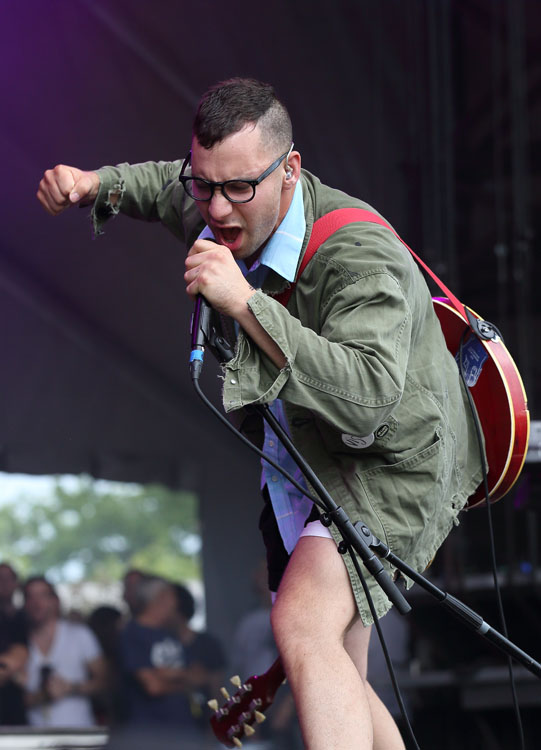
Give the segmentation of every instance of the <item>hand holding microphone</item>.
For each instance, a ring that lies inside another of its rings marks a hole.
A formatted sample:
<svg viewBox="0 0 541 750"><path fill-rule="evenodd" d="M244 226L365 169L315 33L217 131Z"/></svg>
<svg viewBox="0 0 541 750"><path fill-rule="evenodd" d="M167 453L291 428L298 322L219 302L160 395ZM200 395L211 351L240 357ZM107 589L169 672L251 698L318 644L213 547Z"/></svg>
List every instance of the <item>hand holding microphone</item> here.
<svg viewBox="0 0 541 750"><path fill-rule="evenodd" d="M193 298L198 294L202 294L213 308L219 312L235 319L244 311L247 299L253 294L253 289L244 277L231 252L228 248L208 239L199 239L194 243L187 256L185 262L186 271L184 275L187 293Z"/></svg>
<svg viewBox="0 0 541 750"><path fill-rule="evenodd" d="M243 276L229 249L210 240L196 240L185 261L186 269L184 276L187 294L195 298L195 305L192 317L190 367L193 379L198 378L202 367L205 346L208 342L210 334L210 320L212 308L236 319L241 308L246 308L246 300L255 292Z"/></svg>

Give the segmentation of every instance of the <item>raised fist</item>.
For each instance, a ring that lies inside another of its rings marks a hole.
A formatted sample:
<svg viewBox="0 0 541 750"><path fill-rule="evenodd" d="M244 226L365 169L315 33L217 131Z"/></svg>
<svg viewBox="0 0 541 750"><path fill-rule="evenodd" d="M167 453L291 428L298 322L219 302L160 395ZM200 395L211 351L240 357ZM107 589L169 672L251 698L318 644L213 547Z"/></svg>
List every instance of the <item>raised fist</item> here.
<svg viewBox="0 0 541 750"><path fill-rule="evenodd" d="M84 205L91 204L95 199L99 190L100 180L96 172L88 171L83 171L75 167L63 165L58 165L52 169L46 171L39 185L37 197L47 212L53 216L57 215L72 205L79 204Z"/></svg>

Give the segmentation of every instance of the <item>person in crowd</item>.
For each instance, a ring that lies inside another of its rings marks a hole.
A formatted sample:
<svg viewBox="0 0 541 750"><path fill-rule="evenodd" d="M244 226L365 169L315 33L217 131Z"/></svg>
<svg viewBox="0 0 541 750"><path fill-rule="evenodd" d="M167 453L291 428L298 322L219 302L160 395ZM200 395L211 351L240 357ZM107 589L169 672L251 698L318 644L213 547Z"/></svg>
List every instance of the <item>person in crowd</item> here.
<svg viewBox="0 0 541 750"><path fill-rule="evenodd" d="M233 670L244 678L254 674L262 674L267 670L278 656L276 645L272 632L270 615L272 603L271 596L267 582L267 570L265 560L261 560L254 570L251 577L252 589L254 596L254 606L245 613L237 624L234 633L231 654L231 659Z"/></svg>
<svg viewBox="0 0 541 750"><path fill-rule="evenodd" d="M24 620L24 615L21 610L16 607L14 599L16 592L20 589L18 576L13 567L8 562L0 562L0 612L6 616Z"/></svg>
<svg viewBox="0 0 541 750"><path fill-rule="evenodd" d="M187 667L185 649L174 632L177 626L178 614L178 602L174 585L160 577L150 576L139 580L133 604L137 613L120 632L120 655L123 674L126 706L126 725L152 727L159 731L177 730L187 735L197 734L198 728L191 711L187 691L192 685L190 671Z"/></svg>
<svg viewBox="0 0 541 750"><path fill-rule="evenodd" d="M124 705L121 681L120 646L119 642L120 632L123 622L122 612L118 608L108 605L101 605L92 611L87 619L87 623L99 642L106 664L106 677L103 691L93 696L92 701L94 716L99 724L111 725L122 719L124 715Z"/></svg>
<svg viewBox="0 0 541 750"><path fill-rule="evenodd" d="M24 692L18 681L18 675L25 666L28 657L26 623L23 613L15 607L14 596L19 586L18 577L13 567L6 562L0 562L0 725L20 725L26 723L26 715L24 701Z"/></svg>
<svg viewBox="0 0 541 750"><path fill-rule="evenodd" d="M174 587L177 600L177 614L175 631L184 649L186 665L190 670L192 687L189 691L192 715L201 723L206 717L206 704L209 699L219 694L220 686L224 684L224 669L226 665L226 659L223 647L218 638L206 632L196 631L190 627L190 623L195 613L195 601L193 595L184 585L175 583Z"/></svg>
<svg viewBox="0 0 541 750"><path fill-rule="evenodd" d="M66 727L89 727L95 724L91 703L91 697L101 692L105 683L105 663L98 641L90 629L84 624L68 622L60 616L60 603L55 588L44 576L36 576L27 580L23 588L25 610L29 626L29 656L26 671L26 701L29 723L34 726Z"/></svg>
<svg viewBox="0 0 541 750"><path fill-rule="evenodd" d="M136 594L138 585L147 575L141 570L137 568L129 568L125 573L123 579L123 590L122 595L131 616L135 616L136 598Z"/></svg>

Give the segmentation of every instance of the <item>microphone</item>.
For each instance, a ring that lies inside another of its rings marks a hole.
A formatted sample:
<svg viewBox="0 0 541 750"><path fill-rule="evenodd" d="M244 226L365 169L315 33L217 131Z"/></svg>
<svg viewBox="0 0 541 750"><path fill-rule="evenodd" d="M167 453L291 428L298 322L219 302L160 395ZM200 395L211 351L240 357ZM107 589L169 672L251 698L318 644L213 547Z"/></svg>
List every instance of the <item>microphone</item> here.
<svg viewBox="0 0 541 750"><path fill-rule="evenodd" d="M202 369L204 354L204 347L209 337L210 317L212 309L208 302L203 295L199 294L196 297L194 311L191 318L191 341L190 368L192 379L196 381L199 377Z"/></svg>
<svg viewBox="0 0 541 750"><path fill-rule="evenodd" d="M48 664L43 664L40 669L40 690L45 694L47 701L51 700L49 693L48 686L48 681L53 672L53 668Z"/></svg>

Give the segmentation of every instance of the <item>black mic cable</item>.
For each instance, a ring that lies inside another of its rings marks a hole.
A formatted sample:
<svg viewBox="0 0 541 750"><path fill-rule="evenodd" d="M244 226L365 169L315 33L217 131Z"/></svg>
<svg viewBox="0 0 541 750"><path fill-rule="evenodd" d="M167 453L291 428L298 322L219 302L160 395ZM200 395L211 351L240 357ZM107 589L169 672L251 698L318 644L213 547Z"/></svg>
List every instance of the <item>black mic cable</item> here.
<svg viewBox="0 0 541 750"><path fill-rule="evenodd" d="M305 496L324 510L325 508L321 500L312 494L277 463L256 446L231 423L212 403L205 395L201 389L199 379L203 366L205 345L210 342L210 319L213 308L202 294L197 294L191 321L191 350L189 359L190 373L196 393L217 418L247 446L283 475L291 484ZM226 347L220 346L218 338L218 349L226 358L232 358L232 352L226 354Z"/></svg>

